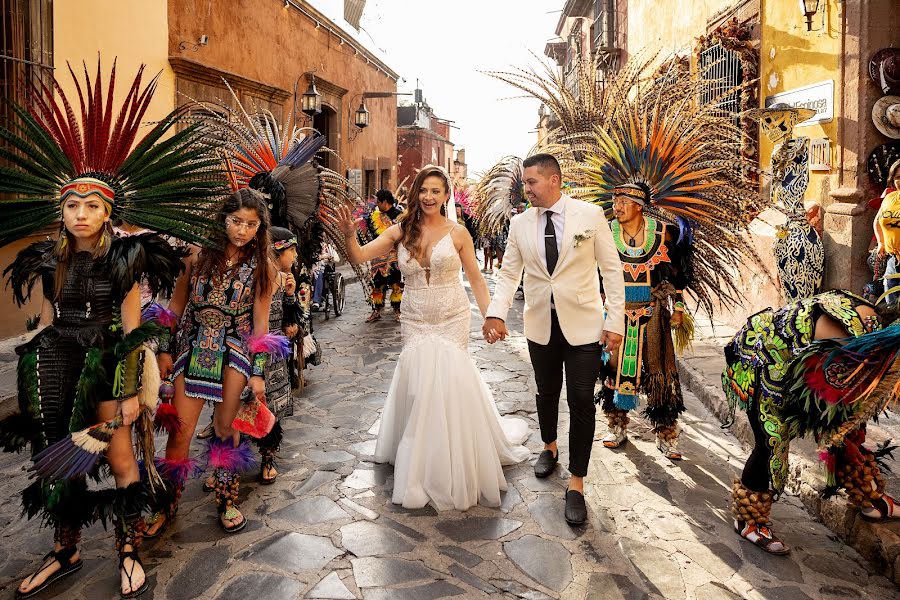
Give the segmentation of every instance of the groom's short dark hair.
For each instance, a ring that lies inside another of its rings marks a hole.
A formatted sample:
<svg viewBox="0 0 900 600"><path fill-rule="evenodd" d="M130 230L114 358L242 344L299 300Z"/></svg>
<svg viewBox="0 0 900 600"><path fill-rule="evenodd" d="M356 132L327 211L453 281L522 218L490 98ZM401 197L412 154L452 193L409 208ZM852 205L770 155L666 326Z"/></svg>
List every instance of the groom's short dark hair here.
<svg viewBox="0 0 900 600"><path fill-rule="evenodd" d="M540 153L527 157L523 162L523 168L528 168L534 166L538 167L541 171L549 171L549 175L555 174L559 176L561 182L562 180L562 175L560 166L558 160L552 155L545 153Z"/></svg>

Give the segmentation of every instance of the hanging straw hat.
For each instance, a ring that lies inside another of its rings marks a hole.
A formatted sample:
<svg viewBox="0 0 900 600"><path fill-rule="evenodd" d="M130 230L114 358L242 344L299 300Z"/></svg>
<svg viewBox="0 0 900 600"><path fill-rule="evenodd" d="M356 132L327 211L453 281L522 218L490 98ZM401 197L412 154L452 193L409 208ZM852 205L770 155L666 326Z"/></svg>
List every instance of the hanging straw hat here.
<svg viewBox="0 0 900 600"><path fill-rule="evenodd" d="M876 102L872 110L872 119L877 129L884 135L890 138L896 139L900 139L900 96L889 95L883 97Z"/></svg>

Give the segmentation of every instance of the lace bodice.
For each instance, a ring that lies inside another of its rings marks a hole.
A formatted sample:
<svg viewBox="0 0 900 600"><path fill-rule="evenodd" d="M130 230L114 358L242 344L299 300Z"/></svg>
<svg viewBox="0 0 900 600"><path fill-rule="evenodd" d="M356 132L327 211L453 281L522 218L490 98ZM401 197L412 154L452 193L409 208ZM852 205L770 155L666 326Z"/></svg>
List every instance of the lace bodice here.
<svg viewBox="0 0 900 600"><path fill-rule="evenodd" d="M461 261L449 231L432 249L430 268L426 270L408 251L401 243L398 247L398 263L405 282L401 316L401 330L405 349L411 345L427 339L440 338L466 350L469 335L470 319L470 309L469 300L460 278Z"/></svg>
<svg viewBox="0 0 900 600"><path fill-rule="evenodd" d="M398 247L398 258L399 266L405 282L405 290L420 288L451 285L459 282L459 272L461 268L461 262L452 241L451 235L449 232L435 244L432 250L431 263L428 269L424 268L408 251L401 243Z"/></svg>

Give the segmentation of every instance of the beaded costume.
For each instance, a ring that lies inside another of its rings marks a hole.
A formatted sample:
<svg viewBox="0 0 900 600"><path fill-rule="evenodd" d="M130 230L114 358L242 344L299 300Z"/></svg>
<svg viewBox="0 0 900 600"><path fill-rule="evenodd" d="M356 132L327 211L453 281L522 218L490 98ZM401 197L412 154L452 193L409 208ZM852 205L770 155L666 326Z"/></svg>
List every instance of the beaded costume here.
<svg viewBox="0 0 900 600"><path fill-rule="evenodd" d="M249 262L241 263L225 274L208 276L195 273L191 275L189 302L180 322L177 343L174 378L183 373L185 380L185 392L187 396L214 402L222 401L222 384L225 368L231 367L249 379L254 373L253 356L247 346L253 323L252 312L254 300L253 275L256 267L255 258L251 258Z"/></svg>

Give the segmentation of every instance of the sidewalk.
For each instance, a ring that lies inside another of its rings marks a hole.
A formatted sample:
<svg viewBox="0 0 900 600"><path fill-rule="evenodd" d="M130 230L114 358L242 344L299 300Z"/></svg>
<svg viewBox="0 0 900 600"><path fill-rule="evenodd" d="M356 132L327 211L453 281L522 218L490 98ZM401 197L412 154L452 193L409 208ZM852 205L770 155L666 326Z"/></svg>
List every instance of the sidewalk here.
<svg viewBox="0 0 900 600"><path fill-rule="evenodd" d="M848 505L844 493L826 500L821 499L821 491L825 488L824 471L813 440L805 439L792 442L787 493L798 496L809 512L827 526L844 542L856 549L887 577L900 585L900 522L871 523L861 518L858 510ZM725 365L722 348L735 333L734 329L717 325L714 332L708 320L702 322L698 317L696 338L692 349L679 358L679 369L684 387L694 393L709 410L722 422L727 418L728 405L721 387L721 374ZM900 418L893 413L874 424L870 423L867 429L867 445L871 447L890 439L900 440ZM746 416L740 409L731 430L749 452L753 445L753 436ZM888 493L900 494L900 469L886 475ZM775 525L779 524L779 510L777 502L772 512Z"/></svg>

